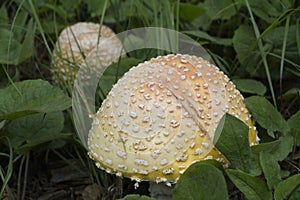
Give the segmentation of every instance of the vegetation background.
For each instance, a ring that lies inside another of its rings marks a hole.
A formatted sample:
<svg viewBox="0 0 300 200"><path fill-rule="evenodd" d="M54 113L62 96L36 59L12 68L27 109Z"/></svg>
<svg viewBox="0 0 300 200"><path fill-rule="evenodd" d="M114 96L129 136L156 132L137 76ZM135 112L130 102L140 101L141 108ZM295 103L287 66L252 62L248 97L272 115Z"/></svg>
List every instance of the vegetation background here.
<svg viewBox="0 0 300 200"><path fill-rule="evenodd" d="M228 158L232 164L229 169L223 170L216 162L201 162L194 165L184 174L174 189L174 199L215 199L219 197L226 199L300 199L300 150L300 21L300 2L296 0L171 0L161 1L155 0L0 0L0 184L0 199L111 199L122 198L129 194L148 195L147 183L143 183L136 191L130 180L115 177L97 169L88 157L78 138L72 121L71 100L65 88L54 83L51 73L52 50L62 29L77 22L85 21L106 24L117 33L134 28L151 26L169 28L188 35L205 47L219 68L227 74L246 98L245 102L254 118L261 139L260 144L254 147L240 148L237 140L231 144L226 138L216 145ZM127 68L164 52L151 49L132 52L128 55L131 59L125 59L119 62ZM226 134L231 134L232 138L237 138L243 126L238 120L228 115L223 117L224 130L218 130L221 138ZM103 74L110 84L102 86L102 100L120 74L110 77ZM240 155L233 155L224 148L229 145L236 151L244 152ZM197 174L209 170L211 175L201 179ZM127 199L147 199L146 196L126 196ZM213 191L217 184L220 191ZM228 132L229 127L237 127L232 130ZM199 193L207 195L198 197ZM110 72L115 70L116 64Z"/></svg>

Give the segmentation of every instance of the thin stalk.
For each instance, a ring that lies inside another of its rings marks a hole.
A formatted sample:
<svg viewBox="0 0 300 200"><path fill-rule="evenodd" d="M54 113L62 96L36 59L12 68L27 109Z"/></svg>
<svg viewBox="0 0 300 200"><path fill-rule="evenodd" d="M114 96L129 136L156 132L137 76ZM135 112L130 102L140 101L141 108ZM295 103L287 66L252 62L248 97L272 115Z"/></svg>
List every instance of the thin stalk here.
<svg viewBox="0 0 300 200"><path fill-rule="evenodd" d="M34 18L38 26L38 27L40 30L41 35L44 42L47 50L50 55L52 54L52 52L48 44L44 31L38 16L34 7L32 0L28 0L28 2L32 11Z"/></svg>
<svg viewBox="0 0 300 200"><path fill-rule="evenodd" d="M253 16L251 8L249 4L248 0L245 0L246 5L248 10L253 27L257 41L260 53L262 58L263 64L264 65L267 78L270 89L271 94L274 106L277 108L276 99L272 83L272 81L269 69L268 63L266 58L266 54L265 54L262 41L260 39L260 33L257 25Z"/></svg>
<svg viewBox="0 0 300 200"><path fill-rule="evenodd" d="M11 29L11 33L13 32L13 28L18 14L21 10L22 5L24 4L25 0L23 0L20 4L17 10L14 18L12 22ZM2 66L4 71L9 81L15 88L17 92L21 95L22 95L21 91L16 87L13 81L9 75L7 71L4 67L2 64ZM8 42L7 57L7 61L9 60L10 48L11 43L12 39L12 35L14 34L10 34L9 40Z"/></svg>
<svg viewBox="0 0 300 200"><path fill-rule="evenodd" d="M21 200L24 200L25 198L26 190L27 182L28 172L29 164L30 152L27 152L25 157L26 157L25 167L24 176L23 185L22 196Z"/></svg>
<svg viewBox="0 0 300 200"><path fill-rule="evenodd" d="M107 7L108 0L105 0L102 12L101 14L100 25L98 33L97 44L97 53L98 51L98 45L100 41L100 38L101 30L104 20L105 14Z"/></svg>
<svg viewBox="0 0 300 200"><path fill-rule="evenodd" d="M290 16L288 16L286 21L285 28L283 43L282 50L280 66L280 94L281 110L283 107L283 92L282 83L283 75L284 61L286 49L287 39L288 34L289 30L290 18Z"/></svg>
<svg viewBox="0 0 300 200"><path fill-rule="evenodd" d="M21 178L23 170L24 163L25 159L25 155L23 155L20 163L19 171L18 176L17 191L17 200L20 200L21 192Z"/></svg>
<svg viewBox="0 0 300 200"><path fill-rule="evenodd" d="M2 170L0 170L2 182L3 183L1 187L0 194L0 200L2 196L6 187L7 187L7 185L12 175L13 167L13 152L12 147L8 138L5 137L5 140L6 138L8 143L9 149L9 161L6 174L5 177L3 177Z"/></svg>

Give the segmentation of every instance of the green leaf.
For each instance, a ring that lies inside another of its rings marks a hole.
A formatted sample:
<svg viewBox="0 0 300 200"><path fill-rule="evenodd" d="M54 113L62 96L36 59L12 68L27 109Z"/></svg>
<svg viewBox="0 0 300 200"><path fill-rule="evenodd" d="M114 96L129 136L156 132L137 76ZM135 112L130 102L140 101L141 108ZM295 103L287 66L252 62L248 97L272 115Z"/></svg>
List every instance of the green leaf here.
<svg viewBox="0 0 300 200"><path fill-rule="evenodd" d="M215 132L214 141L215 147L228 159L233 167L240 169L244 171L249 172L251 164L251 153L248 134L249 130L248 126L243 123L242 121L231 115L225 114L221 119L217 128Z"/></svg>
<svg viewBox="0 0 300 200"><path fill-rule="evenodd" d="M271 23L280 15L283 10L283 9L280 2L279 4L279 1L272 1L272 3L268 1L254 0L250 0L252 1L249 1L251 9L252 9L253 13L262 19L269 23ZM282 10L279 9L281 6Z"/></svg>
<svg viewBox="0 0 300 200"><path fill-rule="evenodd" d="M277 140L272 142L267 143L263 143L252 147L252 151L257 154L259 154L259 156L260 164L268 184L269 188L275 188L280 181L281 181L282 177L284 174L281 170L278 161L281 161L285 159L292 150L293 148L293 138L292 136L287 134L287 135L281 137Z"/></svg>
<svg viewBox="0 0 300 200"><path fill-rule="evenodd" d="M281 115L274 107L270 102L263 97L255 96L251 96L253 97L246 98L244 102L252 115L257 122L259 124L264 128L265 128L270 136L274 138L274 133L275 131L279 131L283 133L287 133L289 129L289 128L286 122Z"/></svg>
<svg viewBox="0 0 300 200"><path fill-rule="evenodd" d="M109 66L104 72L99 82L99 86L101 90L101 94L100 95L101 99L104 99L111 89L114 83L115 84L116 83L118 79L122 77L132 66L136 66L137 64L141 62L141 60L133 58L122 58L119 63L114 63Z"/></svg>
<svg viewBox="0 0 300 200"><path fill-rule="evenodd" d="M29 21L27 25L26 24L28 16L28 13L20 11L19 15L15 19L15 23L12 28L6 27L0 27L0 63L4 64L8 64L17 65L21 63L33 55L34 51L34 41L35 27L32 19L27 21Z"/></svg>
<svg viewBox="0 0 300 200"><path fill-rule="evenodd" d="M0 119L13 119L29 114L41 112L42 113L60 111L64 110L71 106L71 99L63 93L60 89L49 84L49 82L41 80L25 80L27 81L18 82L3 89L0 89Z"/></svg>
<svg viewBox="0 0 300 200"><path fill-rule="evenodd" d="M40 113L26 116L13 120L4 128L3 135L9 138L11 144L14 149L19 153L23 153L42 144L53 141L53 140L58 139L64 136L61 132L64 126L64 117L62 112L56 112L52 113L45 113L47 114Z"/></svg>
<svg viewBox="0 0 300 200"><path fill-rule="evenodd" d="M287 199L292 200L299 200L300 198L300 174L297 174L279 183L275 190L275 195L274 193L275 200L283 200Z"/></svg>
<svg viewBox="0 0 300 200"><path fill-rule="evenodd" d="M201 162L199 162L190 166L184 173L180 178L175 187L173 191L173 200L183 200L187 199L192 200L213 200L217 199L219 200L228 199L227 188L226 184L225 179L221 171L213 165Z"/></svg>
<svg viewBox="0 0 300 200"><path fill-rule="evenodd" d="M101 16L101 15L103 11L104 8L105 10L108 6L109 8L110 1L105 1L103 0L103 1L87 0L86 2L88 6L89 14L90 12L93 17L97 16ZM107 2L106 8L105 6L106 2Z"/></svg>
<svg viewBox="0 0 300 200"><path fill-rule="evenodd" d="M5 6L5 4L3 4L0 9L0 24L8 24L9 22L9 20L7 10Z"/></svg>
<svg viewBox="0 0 300 200"><path fill-rule="evenodd" d="M237 57L239 61L242 65L247 65L249 61L253 62L257 63L256 59L257 61L256 55L259 54L255 52L256 44L256 40L254 32L249 26L245 25L241 25L234 33L233 40L233 44L236 54L237 52Z"/></svg>
<svg viewBox="0 0 300 200"><path fill-rule="evenodd" d="M179 18L186 21L191 22L198 17L205 13L204 9L203 9L198 6L187 3L179 3ZM178 4L176 3L174 7L174 13L176 13Z"/></svg>
<svg viewBox="0 0 300 200"><path fill-rule="evenodd" d="M221 45L228 46L232 45L232 39L227 38L223 38L215 37L211 36L205 32L203 31L198 30L194 31L183 31L183 33L193 36L210 41L210 42Z"/></svg>
<svg viewBox="0 0 300 200"><path fill-rule="evenodd" d="M269 152L273 158L277 161L281 161L285 159L292 150L293 148L293 138L291 135L287 134L287 135L280 137L278 140L266 143L262 143L254 146L252 148L253 152L258 153L265 151L265 152Z"/></svg>
<svg viewBox="0 0 300 200"><path fill-rule="evenodd" d="M290 127L291 131L290 131L292 135L293 135L296 140L296 145L299 146L300 146L300 122L299 124L300 120L300 110L290 118L287 123L288 123L289 127Z"/></svg>
<svg viewBox="0 0 300 200"><path fill-rule="evenodd" d="M28 58L33 55L34 51L34 36L36 28L35 29L35 24L33 24L33 19L30 19L30 20L27 26L27 31L25 35L24 39L20 47L20 49L17 63L16 64L22 63L24 61Z"/></svg>
<svg viewBox="0 0 300 200"><path fill-rule="evenodd" d="M283 94L283 97L284 101L289 101L294 98L298 98L296 97L300 96L300 88L292 88L290 89L286 92Z"/></svg>
<svg viewBox="0 0 300 200"><path fill-rule="evenodd" d="M252 200L265 200L272 199L272 192L268 190L266 183L259 179L244 172L237 170L232 169L228 169L227 168L226 173L230 179L241 192L245 195L247 199Z"/></svg>
<svg viewBox="0 0 300 200"><path fill-rule="evenodd" d="M253 147L258 146L256 145L250 147L251 151L251 165L250 172L249 174L253 176L260 176L262 173L262 171L259 159L259 153L255 153L257 152L253 151Z"/></svg>
<svg viewBox="0 0 300 200"><path fill-rule="evenodd" d="M234 4L233 1L229 0L224 0L216 2L214 2L210 0L205 0L204 4L203 5L206 10L206 11L210 18L214 20L218 19L227 20L237 13L239 5L238 4Z"/></svg>
<svg viewBox="0 0 300 200"><path fill-rule="evenodd" d="M274 157L268 152L264 151L262 152L261 152L259 157L260 159L261 166L265 177L266 178L269 189L272 189L276 187L281 181L281 175L280 166Z"/></svg>
<svg viewBox="0 0 300 200"><path fill-rule="evenodd" d="M123 198L119 200L154 200L156 199L147 196L134 194L129 194L131 195L127 195Z"/></svg>
<svg viewBox="0 0 300 200"><path fill-rule="evenodd" d="M266 90L266 89L265 85L258 81L251 79L236 79L232 80L235 85L236 85L237 89L243 92L253 94L257 94L263 96L265 94Z"/></svg>

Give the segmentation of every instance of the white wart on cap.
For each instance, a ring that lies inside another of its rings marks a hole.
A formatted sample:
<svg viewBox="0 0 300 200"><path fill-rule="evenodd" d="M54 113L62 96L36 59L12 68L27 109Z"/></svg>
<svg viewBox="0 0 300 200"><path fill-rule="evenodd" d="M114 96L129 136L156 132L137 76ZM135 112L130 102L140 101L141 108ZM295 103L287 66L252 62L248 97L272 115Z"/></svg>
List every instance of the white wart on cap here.
<svg viewBox="0 0 300 200"><path fill-rule="evenodd" d="M109 27L102 25L100 30L100 24L90 23L84 22L80 22L75 24L64 29L59 36L58 40L56 44L53 52L52 67L53 78L63 85L68 84L72 84L75 79L76 74L79 68L87 63L92 67L97 68L101 68L109 65L113 62L117 61L121 54L124 55L124 50L122 53L122 44L117 37L112 37L116 35ZM101 69L95 69L95 71L104 71ZM101 62L101 65L98 64ZM108 40L106 39L111 38Z"/></svg>
<svg viewBox="0 0 300 200"><path fill-rule="evenodd" d="M135 66L120 79L110 92L95 116L88 138L89 154L99 168L103 169L110 173L114 173L120 176L125 176L137 181L176 182L181 174L194 162L207 159L215 159L225 165L229 164L226 159L213 145L212 139L220 118L227 112L239 118L249 126L249 140L251 145L256 144L256 133L248 112L243 102L243 98L231 81L215 66L199 57L187 55L172 55L160 56Z"/></svg>

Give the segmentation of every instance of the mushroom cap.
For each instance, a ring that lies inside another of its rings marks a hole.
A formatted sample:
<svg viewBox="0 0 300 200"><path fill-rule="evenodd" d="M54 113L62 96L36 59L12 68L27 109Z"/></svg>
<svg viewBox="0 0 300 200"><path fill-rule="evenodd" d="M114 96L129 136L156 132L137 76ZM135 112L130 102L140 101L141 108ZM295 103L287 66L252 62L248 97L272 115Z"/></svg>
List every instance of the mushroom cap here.
<svg viewBox="0 0 300 200"><path fill-rule="evenodd" d="M91 64L92 67L100 67L107 66L114 62L118 60L119 56L126 54L122 50L123 47L122 44L117 37L113 37L116 35L109 27L102 25L100 31L100 24L91 23L85 22L80 22L75 24L64 29L60 34L57 42L53 51L52 68L53 78L63 85L68 84L72 84L75 79L76 74L78 70L82 64L86 65L86 63ZM102 71L102 69L98 69L94 71ZM96 64L92 65L94 63L98 63ZM101 65L98 64L101 62Z"/></svg>
<svg viewBox="0 0 300 200"><path fill-rule="evenodd" d="M113 87L97 113L93 118L93 123L88 136L89 155L96 163L98 167L116 175L128 177L137 181L176 182L180 176L189 166L195 162L207 159L215 159L224 165L228 165L228 161L213 145L213 136L219 121L226 112L237 117L249 126L249 140L251 145L257 144L256 132L247 109L244 104L242 95L229 80L218 68L202 58L194 56L177 54L171 54L166 56L159 56L130 69Z"/></svg>

